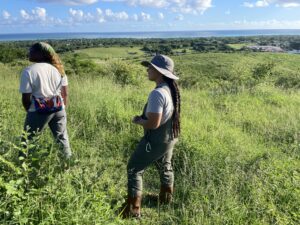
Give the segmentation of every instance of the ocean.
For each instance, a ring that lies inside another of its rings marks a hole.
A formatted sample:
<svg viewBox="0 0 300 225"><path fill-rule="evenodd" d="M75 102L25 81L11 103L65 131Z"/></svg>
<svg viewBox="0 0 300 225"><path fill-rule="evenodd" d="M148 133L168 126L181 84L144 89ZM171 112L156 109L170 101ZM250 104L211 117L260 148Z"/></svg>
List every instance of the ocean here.
<svg viewBox="0 0 300 225"><path fill-rule="evenodd" d="M135 38L139 39L148 38L185 38L208 37L233 37L244 36L277 35L300 35L300 29L268 29L264 30L228 30L194 31L177 31L155 32L125 32L103 33L99 33L95 32L85 33L31 33L7 34L0 34L0 41L13 41L36 40L42 40L57 39L55 40L64 39L80 39L85 38L85 39L108 38Z"/></svg>

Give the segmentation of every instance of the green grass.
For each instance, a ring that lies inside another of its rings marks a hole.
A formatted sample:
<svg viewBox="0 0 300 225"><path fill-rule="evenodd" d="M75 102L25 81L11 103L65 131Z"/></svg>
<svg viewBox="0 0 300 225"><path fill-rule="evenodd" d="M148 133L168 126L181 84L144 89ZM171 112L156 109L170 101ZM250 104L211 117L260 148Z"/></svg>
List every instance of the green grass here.
<svg viewBox="0 0 300 225"><path fill-rule="evenodd" d="M256 45L252 43L239 43L237 44L228 44L228 46L234 49L239 50L244 47L246 47L252 45Z"/></svg>
<svg viewBox="0 0 300 225"><path fill-rule="evenodd" d="M300 157L299 153L300 133L300 97L298 89L285 90L273 86L278 73L273 73L249 89L245 88L237 92L223 92L215 82L221 79L231 84L236 80L231 78L232 74L247 77L258 64L271 62L275 64L273 71L291 71L296 74L300 66L294 63L300 60L298 56L283 54L230 54L210 53L178 56L174 57L177 68L182 72L181 78L186 82L191 78L203 85L182 88L182 135L174 153L175 187L174 203L169 206L160 206L144 198L142 208L143 219L140 224L297 224L300 219L299 209L300 201ZM140 85L117 85L110 76L88 76L88 74L69 75L70 104L67 110L69 135L76 162L68 171L61 170L60 160L56 157L57 147L53 142L48 128L39 142L38 149L51 152L49 156L40 158L39 176L32 181L41 183L37 187L28 185L29 189L23 197L17 197L23 185L7 184L4 189L0 179L0 224L89 224L125 224L140 223L129 220L121 220L118 216L118 209L124 201L126 194L126 165L129 157L142 134L142 130L130 122L133 115L140 113L149 93L155 85L144 78ZM18 145L25 114L22 108L18 91L20 66L1 65L0 102L1 132L0 153L6 159L15 163L15 148L8 143ZM154 167L150 167L144 174L144 194L158 192L159 184L159 177ZM0 160L0 173L5 182L16 182L23 176L14 174L7 166L3 166Z"/></svg>
<svg viewBox="0 0 300 225"><path fill-rule="evenodd" d="M85 54L90 58L94 59L96 62L100 62L104 60L115 58L120 58L124 59L128 58L139 57L144 55L144 52L140 51L141 47L111 47L107 48L103 47L98 47L100 48L92 48L80 50L77 50L76 53L81 53Z"/></svg>

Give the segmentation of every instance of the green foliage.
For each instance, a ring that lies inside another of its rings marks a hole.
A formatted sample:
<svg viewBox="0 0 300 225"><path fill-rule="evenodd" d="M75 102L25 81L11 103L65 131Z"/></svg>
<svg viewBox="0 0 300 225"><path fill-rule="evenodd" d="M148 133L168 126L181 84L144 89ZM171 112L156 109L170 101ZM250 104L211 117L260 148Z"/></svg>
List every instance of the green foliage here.
<svg viewBox="0 0 300 225"><path fill-rule="evenodd" d="M64 54L63 58L69 75L70 91L70 103L67 109L68 121L68 131L75 158L68 164L59 158L59 147L53 142L49 129L32 141L27 141L26 134L21 142L20 136L25 115L20 102L20 96L17 91L19 83L19 67L27 62L6 65L0 64L1 89L0 102L0 224L130 224L134 223L155 224L297 224L299 220L300 188L299 159L300 127L300 100L297 82L299 67L295 62L299 60L298 56L285 54L220 53L190 54L173 56L182 89L182 134L174 150L175 189L174 202L168 206L162 206L148 199L147 194L159 191L159 176L156 170L151 167L144 173L144 199L142 205L142 221L122 220L118 217L120 208L126 195L126 164L143 132L141 128L131 123L131 117L140 114L148 95L154 84L147 81L145 69L138 65L139 59L97 61L87 54L78 53L78 55ZM17 156L19 151L28 156L20 161Z"/></svg>
<svg viewBox="0 0 300 225"><path fill-rule="evenodd" d="M140 65L138 68L138 66L121 61L112 61L108 66L108 70L109 70L107 75L113 77L116 83L123 85L127 85L130 84L134 85L138 85L141 83L142 79L141 71L143 71L143 69Z"/></svg>
<svg viewBox="0 0 300 225"><path fill-rule="evenodd" d="M290 42L290 49L299 50L300 50L300 40L298 40Z"/></svg>
<svg viewBox="0 0 300 225"><path fill-rule="evenodd" d="M229 45L225 44L223 41L219 41L213 40L215 41L207 40L202 40L198 42L197 41L193 41L191 44L193 50L201 52L231 52L235 51L235 48L233 48Z"/></svg>
<svg viewBox="0 0 300 225"><path fill-rule="evenodd" d="M134 47L112 47L108 48L106 47L90 48L81 50L77 50L76 53L85 54L88 58L92 59L96 62L100 62L103 60L117 59L116 58L124 59L141 56L144 54L140 49L140 47L136 46Z"/></svg>
<svg viewBox="0 0 300 225"><path fill-rule="evenodd" d="M93 75L97 73L97 68L96 64L92 61L84 58L82 55L78 54L73 54L65 57L64 57L66 69L66 73L70 75L74 74L75 75Z"/></svg>
<svg viewBox="0 0 300 225"><path fill-rule="evenodd" d="M131 63L119 60L109 60L105 63L96 64L93 60L86 59L87 56L82 53L74 53L76 54L68 55L64 56L66 71L67 75L86 76L94 77L97 76L104 76L108 77L112 79L117 83L123 85L140 85L142 77L140 73L144 69Z"/></svg>
<svg viewBox="0 0 300 225"><path fill-rule="evenodd" d="M272 69L274 68L275 64L271 62L269 63L261 63L255 66L252 70L252 77L256 80L264 79L265 78L271 75L272 75Z"/></svg>
<svg viewBox="0 0 300 225"><path fill-rule="evenodd" d="M148 44L147 46L147 44L143 46L142 50L150 54L160 54L169 55L173 53L172 48L172 47L166 44L153 44L155 45Z"/></svg>
<svg viewBox="0 0 300 225"><path fill-rule="evenodd" d="M19 59L26 59L27 53L26 49L19 48L15 48L11 46L1 45L0 46L0 50L1 48L0 55L0 62L5 63L9 63Z"/></svg>
<svg viewBox="0 0 300 225"><path fill-rule="evenodd" d="M300 75L299 71L294 71L288 70L284 72L278 72L277 77L275 83L276 86L279 87L286 89L290 89L292 88L296 89L300 89Z"/></svg>

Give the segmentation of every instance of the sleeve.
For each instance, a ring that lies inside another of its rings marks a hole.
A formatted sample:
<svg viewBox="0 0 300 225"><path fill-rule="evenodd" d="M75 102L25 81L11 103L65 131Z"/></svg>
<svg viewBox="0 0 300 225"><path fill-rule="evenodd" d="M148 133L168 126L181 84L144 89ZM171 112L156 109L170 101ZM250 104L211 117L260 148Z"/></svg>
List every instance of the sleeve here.
<svg viewBox="0 0 300 225"><path fill-rule="evenodd" d="M147 112L158 113L162 113L165 100L164 102L164 97L161 92L160 92L157 90L153 90L150 94L148 98L147 110L146 110Z"/></svg>
<svg viewBox="0 0 300 225"><path fill-rule="evenodd" d="M21 75L20 85L19 90L20 93L32 93L32 89L30 76L27 70L24 70Z"/></svg>
<svg viewBox="0 0 300 225"><path fill-rule="evenodd" d="M65 74L62 78L62 86L68 86L68 79L66 75Z"/></svg>

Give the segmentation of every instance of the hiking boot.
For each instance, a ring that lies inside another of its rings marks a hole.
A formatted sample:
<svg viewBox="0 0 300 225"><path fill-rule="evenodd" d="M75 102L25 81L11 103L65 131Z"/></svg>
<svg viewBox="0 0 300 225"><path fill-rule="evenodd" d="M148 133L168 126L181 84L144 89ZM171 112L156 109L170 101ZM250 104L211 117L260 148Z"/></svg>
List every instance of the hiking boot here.
<svg viewBox="0 0 300 225"><path fill-rule="evenodd" d="M160 189L159 198L160 204L168 204L172 202L173 194L174 189L173 188L172 186L161 186Z"/></svg>
<svg viewBox="0 0 300 225"><path fill-rule="evenodd" d="M141 216L140 209L141 211L141 200L142 200L141 196L132 197L128 196L126 204L123 211L122 211L121 215L123 219L130 218L140 218Z"/></svg>

